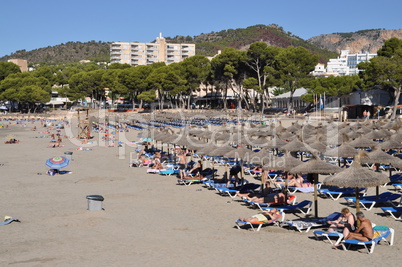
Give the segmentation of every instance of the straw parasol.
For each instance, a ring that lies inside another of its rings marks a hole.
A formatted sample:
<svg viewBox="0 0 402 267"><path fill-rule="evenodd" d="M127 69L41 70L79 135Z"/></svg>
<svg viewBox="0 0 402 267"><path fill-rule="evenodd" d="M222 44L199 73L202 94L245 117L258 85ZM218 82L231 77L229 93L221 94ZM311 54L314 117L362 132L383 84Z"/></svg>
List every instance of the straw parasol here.
<svg viewBox="0 0 402 267"><path fill-rule="evenodd" d="M281 147L280 149L285 151L296 152L305 152L310 151L304 144L296 138L297 139L295 139ZM301 154L301 160L303 160L303 154Z"/></svg>
<svg viewBox="0 0 402 267"><path fill-rule="evenodd" d="M348 158L356 156L359 152L358 150L351 146L346 143L345 143L340 146L329 150L325 153L327 154L325 155L338 158L338 166L340 166L340 159L343 158L344 162L344 167L346 164L346 158Z"/></svg>
<svg viewBox="0 0 402 267"><path fill-rule="evenodd" d="M374 147L379 144L378 143L366 138L367 137L361 136L360 136L354 140L350 142L349 141L349 145L353 146L354 147L365 148L369 148Z"/></svg>
<svg viewBox="0 0 402 267"><path fill-rule="evenodd" d="M308 162L304 163L301 164L296 167L291 169L290 172L293 173L302 173L313 174L314 178L314 199L315 213L315 217L318 217L318 196L317 191L318 175L321 174L328 174L337 173L341 171L342 169L338 167L320 160L316 154L313 154L313 157Z"/></svg>
<svg viewBox="0 0 402 267"><path fill-rule="evenodd" d="M360 159L363 156L364 152L361 152L349 168L347 168L335 175L327 177L324 181L324 184L333 186L344 187L352 187L356 188L356 211L360 211L359 194L359 188L370 187L378 186L389 182L389 178L385 175L381 173L372 171L367 168L361 166Z"/></svg>
<svg viewBox="0 0 402 267"><path fill-rule="evenodd" d="M402 143L396 141L392 139L388 140L379 144L380 148L384 150L395 149L402 149Z"/></svg>

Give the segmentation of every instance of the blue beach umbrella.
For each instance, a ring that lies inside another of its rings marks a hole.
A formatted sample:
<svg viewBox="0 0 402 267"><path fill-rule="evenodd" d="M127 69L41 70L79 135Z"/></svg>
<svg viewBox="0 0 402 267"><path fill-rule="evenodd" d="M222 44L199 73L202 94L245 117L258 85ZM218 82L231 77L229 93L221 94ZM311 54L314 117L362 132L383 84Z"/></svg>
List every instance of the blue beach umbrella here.
<svg viewBox="0 0 402 267"><path fill-rule="evenodd" d="M60 169L64 168L68 166L70 162L70 160L65 157L61 156L56 156L58 157L53 157L47 160L45 165L52 169Z"/></svg>

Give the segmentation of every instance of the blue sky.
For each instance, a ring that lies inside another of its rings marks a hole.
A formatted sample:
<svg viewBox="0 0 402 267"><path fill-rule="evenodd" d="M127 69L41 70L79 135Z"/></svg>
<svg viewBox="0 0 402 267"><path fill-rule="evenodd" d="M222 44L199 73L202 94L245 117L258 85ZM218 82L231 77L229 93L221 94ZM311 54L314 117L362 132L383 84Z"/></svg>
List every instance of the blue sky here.
<svg viewBox="0 0 402 267"><path fill-rule="evenodd" d="M291 0L286 1L270 0L251 0L247 1L231 0L194 0L172 0L168 1L156 0L141 1L131 0L108 1L104 0L24 0L0 0L0 57L25 49L26 51L73 41L87 42L92 40L109 42L152 42L162 32L163 36L173 37L177 35L191 36L229 29L243 28L259 24L276 24L282 27L287 31L304 39L323 34L338 32L352 32L360 30L381 28L390 29L402 29L402 20L400 16L402 8L402 1L391 0L373 1L375 0L335 1L331 4L326 1L313 0L309 1Z"/></svg>

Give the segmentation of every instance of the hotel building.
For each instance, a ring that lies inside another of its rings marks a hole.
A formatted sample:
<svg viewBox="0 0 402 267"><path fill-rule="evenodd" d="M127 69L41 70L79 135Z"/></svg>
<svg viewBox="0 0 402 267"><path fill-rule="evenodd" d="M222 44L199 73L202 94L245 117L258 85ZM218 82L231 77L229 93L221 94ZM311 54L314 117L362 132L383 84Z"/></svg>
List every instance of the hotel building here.
<svg viewBox="0 0 402 267"><path fill-rule="evenodd" d="M313 72L312 71L313 76L327 77L330 76L341 76L358 74L359 70L356 66L361 62L368 61L378 55L376 54L363 53L357 54L349 54L349 50L342 50L340 56L336 59L330 59L328 63L326 69L323 64L318 64Z"/></svg>
<svg viewBox="0 0 402 267"><path fill-rule="evenodd" d="M195 44L176 44L166 43L166 39L160 34L155 43L146 43L124 42L118 42L112 43L110 50L110 63L115 63L128 64L132 66L144 65L148 65L153 63L162 62L169 64L176 62L180 62L187 58L195 55Z"/></svg>

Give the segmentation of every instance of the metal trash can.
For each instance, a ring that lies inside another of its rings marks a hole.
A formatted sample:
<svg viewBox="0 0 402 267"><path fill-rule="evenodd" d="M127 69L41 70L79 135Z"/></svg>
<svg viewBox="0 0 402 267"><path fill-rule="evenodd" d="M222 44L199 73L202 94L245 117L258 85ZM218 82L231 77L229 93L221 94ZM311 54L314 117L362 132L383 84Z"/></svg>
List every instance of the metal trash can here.
<svg viewBox="0 0 402 267"><path fill-rule="evenodd" d="M72 156L73 152L69 151L65 152L64 153L65 157L69 160L71 161L72 160Z"/></svg>
<svg viewBox="0 0 402 267"><path fill-rule="evenodd" d="M91 211L98 211L103 210L102 206L104 198L100 195L89 195L85 197L88 201L88 210Z"/></svg>

